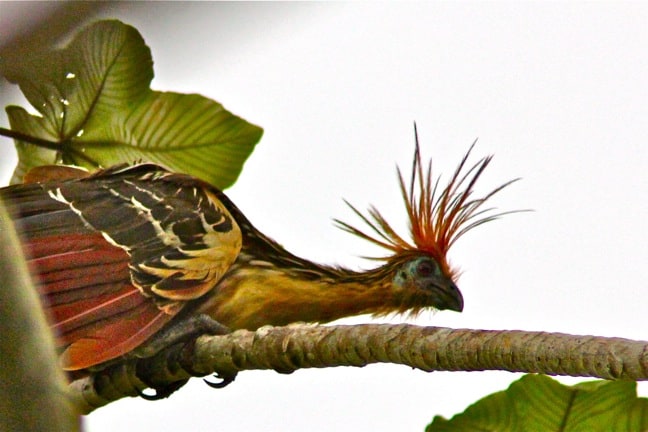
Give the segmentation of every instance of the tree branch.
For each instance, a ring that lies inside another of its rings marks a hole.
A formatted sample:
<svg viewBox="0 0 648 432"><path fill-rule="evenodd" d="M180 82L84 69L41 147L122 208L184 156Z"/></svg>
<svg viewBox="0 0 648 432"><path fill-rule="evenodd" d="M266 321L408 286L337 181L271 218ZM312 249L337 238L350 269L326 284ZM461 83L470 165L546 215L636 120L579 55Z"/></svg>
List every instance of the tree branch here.
<svg viewBox="0 0 648 432"><path fill-rule="evenodd" d="M2 286L0 290L0 333L2 340L0 346L0 430L28 430L34 432L42 432L55 430L74 431L79 430L78 415L66 394L67 389L64 376L57 364L54 344L36 290L31 282L25 261L22 257L19 240L8 215L0 201L0 274L2 278Z"/></svg>
<svg viewBox="0 0 648 432"><path fill-rule="evenodd" d="M151 358L130 360L71 383L70 388L75 404L86 413L126 396L136 396L149 386L161 388L185 381L192 376L203 376L216 372L223 376L232 376L238 371L258 369L273 369L285 374L301 368L318 368L340 366L353 366L360 367L373 363L390 363L401 364L427 371L470 371L499 370L556 375L583 376L609 379L648 380L648 342L624 339L539 332L456 329L407 325L369 325L329 326L293 325L286 327L265 327L254 332L242 330L225 336L202 336L192 343L166 350Z"/></svg>

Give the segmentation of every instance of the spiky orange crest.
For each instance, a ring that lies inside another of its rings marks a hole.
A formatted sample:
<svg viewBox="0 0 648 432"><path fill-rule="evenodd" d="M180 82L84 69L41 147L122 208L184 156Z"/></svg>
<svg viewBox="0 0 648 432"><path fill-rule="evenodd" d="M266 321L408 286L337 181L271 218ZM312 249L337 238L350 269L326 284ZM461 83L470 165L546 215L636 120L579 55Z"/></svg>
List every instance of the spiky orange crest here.
<svg viewBox="0 0 648 432"><path fill-rule="evenodd" d="M440 177L433 178L431 159L425 170L422 162L417 131L415 126L415 149L409 188L399 168L398 171L399 183L408 216L411 241L405 239L397 233L376 208L371 205L366 216L347 201L346 203L371 229L378 236L373 236L340 220L335 221L340 228L391 251L392 255L376 259L389 260L398 255L420 252L427 253L437 261L446 275L454 279L458 273L448 265L447 254L452 245L467 232L480 225L516 211L500 212L494 213L495 208L482 208L492 196L519 179L514 179L503 184L479 198L473 198L475 184L491 161L492 156L485 156L467 169L468 160L476 141L469 148L445 187L439 188Z"/></svg>

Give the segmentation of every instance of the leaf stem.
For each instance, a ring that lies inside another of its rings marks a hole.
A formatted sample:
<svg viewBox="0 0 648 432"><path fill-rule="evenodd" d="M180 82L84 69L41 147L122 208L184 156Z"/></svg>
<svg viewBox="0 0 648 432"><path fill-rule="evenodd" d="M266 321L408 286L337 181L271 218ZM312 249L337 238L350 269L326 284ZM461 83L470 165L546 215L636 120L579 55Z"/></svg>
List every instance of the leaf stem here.
<svg viewBox="0 0 648 432"><path fill-rule="evenodd" d="M35 137L16 131L0 127L0 135L22 141L27 142L46 149L57 151L62 151L63 143L51 141L40 138Z"/></svg>
<svg viewBox="0 0 648 432"><path fill-rule="evenodd" d="M3 136L26 142L37 146L43 148L59 152L65 152L66 147L73 157L76 157L98 168L100 165L97 161L81 152L71 147L69 141L56 142L32 136L13 130L0 127L0 136Z"/></svg>
<svg viewBox="0 0 648 432"><path fill-rule="evenodd" d="M78 165L78 164L75 158L78 158L90 164L96 168L100 168L101 166L99 162L83 153L83 152L73 148L69 147L70 155L73 160L72 159L73 164Z"/></svg>

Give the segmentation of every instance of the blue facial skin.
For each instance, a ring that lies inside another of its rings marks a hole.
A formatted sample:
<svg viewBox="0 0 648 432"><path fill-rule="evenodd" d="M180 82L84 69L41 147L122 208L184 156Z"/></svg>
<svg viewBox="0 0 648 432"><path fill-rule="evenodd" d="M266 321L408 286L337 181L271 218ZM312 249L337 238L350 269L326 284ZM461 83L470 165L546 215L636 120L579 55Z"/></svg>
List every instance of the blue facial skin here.
<svg viewBox="0 0 648 432"><path fill-rule="evenodd" d="M396 286L403 287L408 286L414 288L423 295L427 295L432 306L440 310L453 310L459 312L463 311L463 298L459 290L452 280L443 274L437 262L432 258L428 256L419 256L405 263L394 278L393 282Z"/></svg>

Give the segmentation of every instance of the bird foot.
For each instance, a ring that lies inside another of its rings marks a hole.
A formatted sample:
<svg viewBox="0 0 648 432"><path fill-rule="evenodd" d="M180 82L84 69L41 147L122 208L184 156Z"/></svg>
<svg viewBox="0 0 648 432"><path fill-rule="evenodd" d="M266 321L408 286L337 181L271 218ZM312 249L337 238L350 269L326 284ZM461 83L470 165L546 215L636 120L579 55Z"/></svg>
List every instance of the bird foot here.
<svg viewBox="0 0 648 432"><path fill-rule="evenodd" d="M205 375L194 371L191 367L191 359L194 346L189 342L205 334L214 335L221 335L231 333L230 329L206 315L195 315L173 322L154 336L132 354L136 357L143 358L150 358L161 352L173 365L172 369L179 367L189 374L196 377ZM159 386L152 383L146 378L148 374L144 365L138 373L138 378L152 390L153 394L137 391L140 397L152 401L166 398L186 384L187 380L177 381L167 385ZM221 380L217 382L204 381L212 388L222 388L234 381L237 373L220 373L213 376Z"/></svg>

